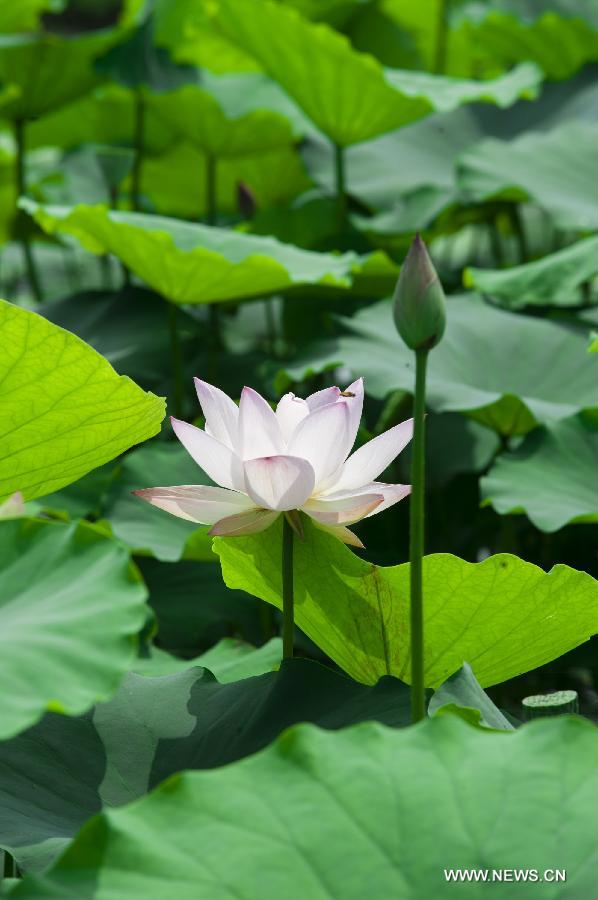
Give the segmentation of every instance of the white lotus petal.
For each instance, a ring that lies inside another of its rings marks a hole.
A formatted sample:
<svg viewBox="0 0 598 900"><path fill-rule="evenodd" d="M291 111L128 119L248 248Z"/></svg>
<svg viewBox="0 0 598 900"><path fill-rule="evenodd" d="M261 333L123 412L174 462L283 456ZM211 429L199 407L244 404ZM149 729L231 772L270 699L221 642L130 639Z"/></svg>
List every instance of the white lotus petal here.
<svg viewBox="0 0 598 900"><path fill-rule="evenodd" d="M202 430L190 424L171 417L172 426L177 436L187 451L195 461L207 474L214 481L222 487L243 490L244 480L240 461L231 449Z"/></svg>
<svg viewBox="0 0 598 900"><path fill-rule="evenodd" d="M201 524L213 524L225 517L249 510L255 510L255 503L245 494L218 487L194 485L182 485L170 487L159 487L132 491L134 494L147 502L177 517Z"/></svg>
<svg viewBox="0 0 598 900"><path fill-rule="evenodd" d="M276 409L276 414L284 440L288 444L296 428L299 424L309 413L309 408L307 402L301 398L297 397L292 393L286 393L280 400Z"/></svg>
<svg viewBox="0 0 598 900"><path fill-rule="evenodd" d="M357 502L360 497L378 495L381 501L374 510L366 514L367 517L379 513L403 499L411 493L411 485L397 484L390 484L379 482L371 482L358 489L350 489L328 493L316 499L323 503L328 501L344 503ZM314 502L310 499L309 503Z"/></svg>
<svg viewBox="0 0 598 900"><path fill-rule="evenodd" d="M386 484L375 482L368 486L369 489L374 489L382 494L383 500L378 506L368 513L366 517L370 517L379 513L387 509L411 494L411 485L395 484Z"/></svg>
<svg viewBox="0 0 598 900"><path fill-rule="evenodd" d="M222 519L213 525L209 532L210 535L219 536L227 536L231 537L257 533L262 531L269 527L275 520L279 516L279 512L259 509L256 509L233 515Z"/></svg>
<svg viewBox="0 0 598 900"><path fill-rule="evenodd" d="M328 405L334 402L339 398L341 392L339 387L331 387L318 391L305 398L311 413L322 406Z"/></svg>
<svg viewBox="0 0 598 900"><path fill-rule="evenodd" d="M221 390L198 378L194 378L195 385L198 397L206 422L206 432L235 451L238 445L238 426L239 408L229 396Z"/></svg>
<svg viewBox="0 0 598 900"><path fill-rule="evenodd" d="M347 405L349 412L349 451L354 445L362 415L364 397L363 378L359 378L345 389L342 396L345 395Z"/></svg>
<svg viewBox="0 0 598 900"><path fill-rule="evenodd" d="M272 510L283 511L301 508L313 491L315 478L311 464L307 460L291 456L282 456L278 455L245 461L244 465L246 490L257 506Z"/></svg>
<svg viewBox="0 0 598 900"><path fill-rule="evenodd" d="M276 414L262 396L251 388L245 387L241 395L239 410L239 449L244 460L277 455L285 452L286 446Z"/></svg>
<svg viewBox="0 0 598 900"><path fill-rule="evenodd" d="M362 519L376 511L385 498L381 493L365 493L334 499L309 499L302 510L315 520L328 525L350 525Z"/></svg>
<svg viewBox="0 0 598 900"><path fill-rule="evenodd" d="M346 527L341 525L332 526L324 524L325 523L316 522L317 528L330 534L347 545L355 547L359 549L364 549L364 545L358 537Z"/></svg>
<svg viewBox="0 0 598 900"><path fill-rule="evenodd" d="M385 432L367 443L349 457L334 484L328 485L326 492L329 493L347 489L359 488L374 481L400 453L411 439L413 431L413 419L409 419Z"/></svg>
<svg viewBox="0 0 598 900"><path fill-rule="evenodd" d="M314 469L316 488L329 477L338 470L346 458L349 448L349 411L345 402L337 402L319 408L302 421L295 431L289 446L289 453L308 460Z"/></svg>

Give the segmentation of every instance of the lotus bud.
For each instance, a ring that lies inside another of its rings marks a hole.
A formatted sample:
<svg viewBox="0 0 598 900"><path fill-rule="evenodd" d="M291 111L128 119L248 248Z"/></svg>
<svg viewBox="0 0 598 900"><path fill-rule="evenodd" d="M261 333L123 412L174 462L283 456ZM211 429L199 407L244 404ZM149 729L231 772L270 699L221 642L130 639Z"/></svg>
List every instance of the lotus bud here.
<svg viewBox="0 0 598 900"><path fill-rule="evenodd" d="M249 220L254 218L257 208L257 204L255 196L250 187L245 182L241 181L237 185L237 205L240 212L244 219Z"/></svg>
<svg viewBox="0 0 598 900"><path fill-rule="evenodd" d="M445 297L443 289L424 242L418 234L413 241L403 265L394 295L394 318L397 329L404 342L413 350L431 349L440 341L444 333L446 324Z"/></svg>

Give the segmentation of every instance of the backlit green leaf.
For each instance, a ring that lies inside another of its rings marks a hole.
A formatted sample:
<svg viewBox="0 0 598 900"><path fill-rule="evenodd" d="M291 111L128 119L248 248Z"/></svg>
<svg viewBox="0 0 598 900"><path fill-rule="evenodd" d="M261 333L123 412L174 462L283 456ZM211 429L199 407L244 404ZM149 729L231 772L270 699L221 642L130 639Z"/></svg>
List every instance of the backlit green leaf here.
<svg viewBox="0 0 598 900"><path fill-rule="evenodd" d="M218 19L228 37L256 59L268 74L277 81L330 140L342 147L361 142L419 119L433 111L454 109L461 104L478 100L510 105L521 95L533 96L541 80L540 71L531 63L491 83L451 79L413 72L385 69L371 56L354 51L346 38L324 24L315 24L299 15L295 10L269 0L257 0L249 5L243 0L220 0Z"/></svg>
<svg viewBox="0 0 598 900"><path fill-rule="evenodd" d="M482 687L507 680L559 656L598 632L598 583L587 574L559 565L548 574L512 555L500 554L475 565L448 554L433 554L424 559L424 585L426 686L437 687L467 660ZM305 521L307 539L295 542L295 618L298 626L353 678L371 684L386 673L410 680L409 566L380 567L367 563L338 541ZM280 520L260 535L215 540L214 548L220 557L226 584L249 592L280 608L282 594L280 558L282 526Z"/></svg>
<svg viewBox="0 0 598 900"><path fill-rule="evenodd" d="M261 105L259 88L263 83L261 76L246 76L212 78L201 85L188 85L176 91L153 96L150 104L154 115L160 117L167 127L200 150L216 158L248 155L291 144L293 140L293 126L286 117Z"/></svg>
<svg viewBox="0 0 598 900"><path fill-rule="evenodd" d="M393 270L384 256L359 257L354 252L337 255L305 251L272 239L155 216L110 211L104 206L44 207L29 201L22 201L24 206L48 233L65 233L73 235L89 250L96 253L112 252L152 288L174 303L206 303L255 297L276 293L296 285L320 284L340 288L348 288L363 269L369 270L379 257L384 270Z"/></svg>
<svg viewBox="0 0 598 900"><path fill-rule="evenodd" d="M0 361L0 426L2 449L0 456L0 499L20 490L26 499L33 499L57 490L158 432L164 413L164 400L144 392L131 380L117 374L103 357L77 337L36 314L0 300L0 329L3 351Z"/></svg>
<svg viewBox="0 0 598 900"><path fill-rule="evenodd" d="M83 95L99 82L99 77L93 66L94 59L118 40L118 30L103 30L72 38L66 38L55 34L33 35L0 35L0 83L17 86L20 95L2 108L2 115L12 120L21 119L27 120L39 117Z"/></svg>

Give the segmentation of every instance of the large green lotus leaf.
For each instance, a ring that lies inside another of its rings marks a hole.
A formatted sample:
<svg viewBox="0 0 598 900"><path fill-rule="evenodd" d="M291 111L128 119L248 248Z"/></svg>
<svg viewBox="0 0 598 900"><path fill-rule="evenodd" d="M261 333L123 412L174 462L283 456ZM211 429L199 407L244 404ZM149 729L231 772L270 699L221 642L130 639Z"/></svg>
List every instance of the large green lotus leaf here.
<svg viewBox="0 0 598 900"><path fill-rule="evenodd" d="M14 891L15 899L74 898L160 900L176 887L177 900L274 900L283 896L292 900L361 900L366 895L385 900L468 897L480 900L490 894L573 900L594 895L595 810L598 799L598 734L593 724L573 716L539 721L510 734L477 729L454 716L440 716L409 729L389 729L371 722L333 734L302 724L290 730L260 754L217 771L184 773L169 780L152 794L120 810L108 810L85 826L72 846L48 874L28 876ZM488 891L488 884L474 882L456 890L442 872L457 867L491 872L507 866L518 871L566 869L567 880L554 885L531 881L521 890ZM180 861L173 877L173 859Z"/></svg>
<svg viewBox="0 0 598 900"><path fill-rule="evenodd" d="M541 80L540 71L532 64L523 65L493 82L484 83L438 77L422 73L385 69L372 57L353 50L348 39L323 24L315 24L304 18L293 9L265 0L248 5L244 0L219 0L218 20L227 34L244 50L253 55L260 64L289 94L323 133L341 147L361 142L409 123L437 110L445 111L474 100L510 105L520 96L534 96Z"/></svg>
<svg viewBox="0 0 598 900"><path fill-rule="evenodd" d="M490 296L510 308L515 309L529 305L550 306L577 306L583 303L585 286L598 275L598 237L592 236L532 262L507 269L488 269L468 268L463 275L465 285Z"/></svg>
<svg viewBox="0 0 598 900"><path fill-rule="evenodd" d="M24 207L49 234L66 233L74 236L89 250L96 253L112 252L151 287L173 302L197 304L248 298L276 293L296 285L320 284L340 288L350 288L354 276L368 266L369 257L360 257L353 253L338 255L305 251L269 238L184 222L157 216L112 211L103 206L49 207L22 200Z"/></svg>
<svg viewBox="0 0 598 900"><path fill-rule="evenodd" d="M187 82L197 82L199 75L197 67L179 64L172 60L169 53L165 48L156 46L154 42L154 25L152 15L143 17L136 27L129 31L125 39L112 47L96 61L96 69L104 76L122 85L135 89L146 89L151 92L172 90Z"/></svg>
<svg viewBox="0 0 598 900"><path fill-rule="evenodd" d="M572 522L598 522L598 425L583 421L582 417L574 417L530 434L517 449L499 456L487 476L481 480L481 494L501 514L524 511L538 529L548 532L553 532ZM598 375L598 360L594 364Z"/></svg>
<svg viewBox="0 0 598 900"><path fill-rule="evenodd" d="M550 79L567 79L589 61L598 60L598 17L595 3L591 0L553 0L548 4L531 0L494 0L484 5L477 0L470 0L455 11L454 28L458 35L458 49L469 51L473 62L476 56L484 56L503 69L521 60L532 60L539 65Z"/></svg>
<svg viewBox="0 0 598 900"><path fill-rule="evenodd" d="M598 58L598 25L592 0L558 0L549 4L528 0L470 0L466 2L452 4L449 10L444 70L448 74L463 77L489 77L508 69L517 62L531 60L540 66L549 79L561 79L569 77L587 61ZM419 53L421 67L432 71L437 62L438 22L445 9L443 0L420 0L416 3L406 3L402 0L382 0L381 7L385 13L412 37Z"/></svg>
<svg viewBox="0 0 598 900"><path fill-rule="evenodd" d="M254 59L229 40L216 25L213 18L214 4L210 2L199 3L195 0L154 0L154 35L156 43L169 49L174 60L183 63L191 63L215 73L252 72L260 69Z"/></svg>
<svg viewBox="0 0 598 900"><path fill-rule="evenodd" d="M424 559L425 685L436 688L468 660L481 686L499 683L558 657L598 631L598 583L587 574L559 565L548 574L512 555L500 554L475 565L448 554L434 554ZM384 673L410 680L409 564L382 568L363 561L339 541L306 522L306 540L295 542L295 617L298 626L346 672L359 681L374 684ZM224 579L228 587L239 588L281 608L281 524L279 520L262 535L215 540L214 549L220 556Z"/></svg>
<svg viewBox="0 0 598 900"><path fill-rule="evenodd" d="M191 667L203 667L209 669L221 684L226 684L267 673L279 668L282 656L282 640L275 636L262 646L257 648L245 642L231 638L225 638L193 660L181 659L155 646L151 647L147 657L139 658L132 669L137 674L153 678L172 675L187 670Z"/></svg>
<svg viewBox="0 0 598 900"><path fill-rule="evenodd" d="M352 16L359 10L373 5L373 0L278 0L285 5L294 8L307 18L318 21L324 21L336 28L341 29L347 26Z"/></svg>
<svg viewBox="0 0 598 900"><path fill-rule="evenodd" d="M151 103L153 110L171 131L203 152L216 158L242 156L291 144L293 137L290 122L278 114L265 109L240 112L236 115L227 115L215 95L199 85L188 85L174 92L154 96ZM237 83L242 82L243 78L236 78Z"/></svg>
<svg viewBox="0 0 598 900"><path fill-rule="evenodd" d="M530 199L548 212L557 226L563 229L598 229L598 187L594 178L594 155L598 134L598 124L568 122L546 133L527 133L509 142L493 139L482 141L463 153L458 160L458 183L465 197L480 203L493 198Z"/></svg>
<svg viewBox="0 0 598 900"><path fill-rule="evenodd" d="M332 730L371 718L396 727L409 723L409 691L395 679L385 679L374 687L364 687L310 660L286 661L279 671L220 685L208 670L194 667L168 676L150 678L129 674L113 699L83 718L75 719L48 714L39 724L17 738L0 745L0 845L9 848L23 867L39 870L47 865L64 847L87 818L102 809L119 806L140 797L170 775L183 769L204 769L225 765L264 748L288 726L307 720Z"/></svg>
<svg viewBox="0 0 598 900"><path fill-rule="evenodd" d="M502 108L510 107L519 99L533 100L538 94L543 78L541 70L532 63L522 63L507 73L492 80L484 81L469 79L459 79L422 72L385 68L386 81L399 90L402 95L413 98L427 98L435 112L443 113L450 112L462 105L475 102L482 102L494 104Z"/></svg>
<svg viewBox="0 0 598 900"><path fill-rule="evenodd" d="M53 146L70 149L86 144L102 144L133 145L135 128L135 92L118 84L102 85L90 93L30 123L27 128L27 146L31 149L38 147ZM176 134L165 128L163 120L154 113L152 103L148 100L145 111L143 144L145 155L164 153L176 140Z"/></svg>
<svg viewBox="0 0 598 900"><path fill-rule="evenodd" d="M373 209L387 209L400 201L401 196L420 189L433 187L453 194L457 190L454 163L454 157L480 140L484 134L470 109L462 108L450 113L434 115L406 127L347 149L345 156L347 185L351 195ZM334 160L329 143L324 139L311 138L301 150L309 172L316 182L332 192L334 188Z"/></svg>
<svg viewBox="0 0 598 900"><path fill-rule="evenodd" d="M79 715L95 702L110 697L125 672L131 668L136 655L136 637L146 618L146 590L123 545L108 539L93 526L44 522L33 519L0 521L0 580L2 584L0 603L1 636L0 675L5 689L1 698L0 737L6 739L32 724L48 709Z"/></svg>
<svg viewBox="0 0 598 900"><path fill-rule="evenodd" d="M95 32L75 38L65 38L54 34L34 35L0 35L0 83L15 85L19 90L19 95L11 102L2 107L2 116L13 120L21 119L26 120L37 118L85 94L100 80L93 66L94 59L118 40L119 31L114 29Z"/></svg>
<svg viewBox="0 0 598 900"><path fill-rule="evenodd" d="M250 189L258 209L266 209L293 199L311 186L300 157L291 144L257 154L220 160L216 168L216 196L218 212L238 216L238 186L241 181ZM142 168L141 189L153 210L160 215L197 220L204 216L207 210L206 175L206 161L204 155L189 144L180 143L163 155L145 161Z"/></svg>
<svg viewBox="0 0 598 900"><path fill-rule="evenodd" d="M0 460L0 500L19 490L29 500L57 490L158 432L164 415L164 400L146 393L128 378L118 375L103 357L77 337L36 314L0 300L0 329L3 351L0 361L0 428L2 432L2 452Z"/></svg>
<svg viewBox="0 0 598 900"><path fill-rule="evenodd" d="M41 14L48 11L55 12L61 11L64 6L64 0L21 0L17 3L10 2L10 0L5 0L0 5L0 34L13 34L23 31L31 31L37 28Z"/></svg>
<svg viewBox="0 0 598 900"><path fill-rule="evenodd" d="M125 457L120 474L113 484L111 495L106 504L104 515L109 521L113 533L139 555L152 555L163 561L175 561L181 558L189 545L189 555L204 559L210 556L210 540L207 536L207 526L198 526L193 523L156 510L148 511L147 505L132 494L133 490L177 484L202 484L211 483L204 473L178 442L164 442L156 441L136 450Z"/></svg>
<svg viewBox="0 0 598 900"><path fill-rule="evenodd" d="M595 362L586 352L587 335L564 325L493 308L474 295L448 298L447 332L442 341L430 356L427 395L429 406L439 412L455 411L466 412L482 423L504 434L523 434L538 424L551 424L585 409L598 406L598 381ZM343 363L357 376L364 375L367 393L382 399L393 389L414 390L414 356L398 337L393 326L391 304L383 301L359 312L354 318L341 320L350 333L317 345L309 356L287 371L295 378Z"/></svg>

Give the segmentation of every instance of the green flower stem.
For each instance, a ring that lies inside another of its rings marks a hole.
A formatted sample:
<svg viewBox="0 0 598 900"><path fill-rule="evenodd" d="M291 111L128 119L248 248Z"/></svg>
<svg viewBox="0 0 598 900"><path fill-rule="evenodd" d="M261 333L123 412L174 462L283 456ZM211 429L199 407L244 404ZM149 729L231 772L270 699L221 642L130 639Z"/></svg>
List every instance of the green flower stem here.
<svg viewBox="0 0 598 900"><path fill-rule="evenodd" d="M293 572L293 529L286 517L283 514L283 533L282 566L283 606L283 659L293 658L294 636L294 595Z"/></svg>
<svg viewBox="0 0 598 900"><path fill-rule="evenodd" d="M334 145L335 157L335 188L337 208L338 226L341 231L344 231L346 223L347 211L346 177L345 162L345 148L336 144Z"/></svg>
<svg viewBox="0 0 598 900"><path fill-rule="evenodd" d="M438 7L438 13L436 31L436 39L434 55L433 72L440 75L445 73L447 52L448 26L449 0L439 0Z"/></svg>
<svg viewBox="0 0 598 900"><path fill-rule="evenodd" d="M174 411L176 418L181 418L183 405L184 391L184 381L183 364L178 327L178 310L175 304L167 302L172 365L173 369L173 391Z"/></svg>
<svg viewBox="0 0 598 900"><path fill-rule="evenodd" d="M206 223L211 226L216 225L217 219L217 159L211 155L207 155L205 159L205 181L206 203Z"/></svg>
<svg viewBox="0 0 598 900"><path fill-rule="evenodd" d="M26 216L21 210L17 209L17 229L21 236L21 242L27 275L31 290L37 302L41 302L43 298L40 281L36 266L32 248L27 233L28 222ZM16 178L17 200L26 194L25 159L26 148L25 143L25 121L20 119L14 122L14 128L16 147Z"/></svg>
<svg viewBox="0 0 598 900"><path fill-rule="evenodd" d="M145 109L145 103L143 94L141 88L137 88L135 99L135 119L134 142L134 159L131 177L131 202L133 211L138 212L141 208L141 178L144 153Z"/></svg>
<svg viewBox="0 0 598 900"><path fill-rule="evenodd" d="M219 359L222 346L222 329L220 315L220 310L216 304L211 304L209 308L210 336L208 351L208 371L211 382L217 380ZM206 210L205 221L210 226L215 226L218 218L217 193L217 159L213 156L208 154L205 158L205 182Z"/></svg>
<svg viewBox="0 0 598 900"><path fill-rule="evenodd" d="M519 264L525 264L529 259L529 255L527 239L523 222L519 206L516 204L512 204L508 207L511 224L517 243L519 255Z"/></svg>
<svg viewBox="0 0 598 900"><path fill-rule="evenodd" d="M414 426L411 475L412 487L410 511L410 613L411 635L411 691L412 721L417 722L425 717L424 656L424 627L422 581L422 560L424 548L424 501L425 479L425 401L428 349L415 350L416 360L416 373L414 403Z"/></svg>

